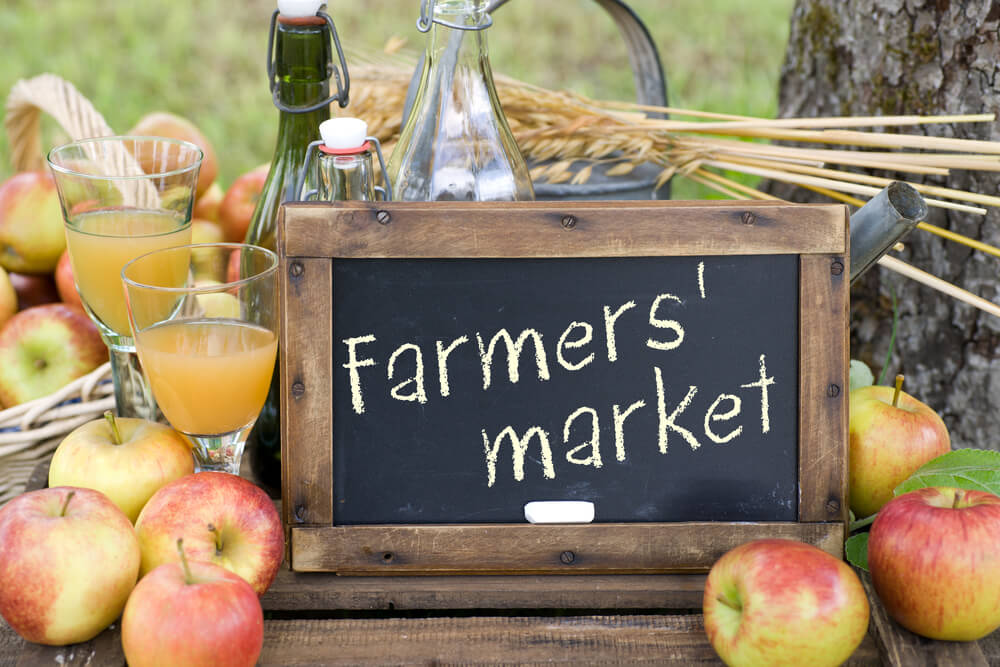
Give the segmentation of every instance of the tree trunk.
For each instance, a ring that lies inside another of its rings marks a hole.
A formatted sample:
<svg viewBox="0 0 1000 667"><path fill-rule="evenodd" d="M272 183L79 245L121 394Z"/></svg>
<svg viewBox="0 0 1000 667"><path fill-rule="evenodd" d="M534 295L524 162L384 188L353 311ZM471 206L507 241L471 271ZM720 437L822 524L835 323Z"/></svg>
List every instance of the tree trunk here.
<svg viewBox="0 0 1000 667"><path fill-rule="evenodd" d="M780 116L928 114L998 112L1000 108L1000 3L980 0L797 0L780 88L779 112ZM878 377L889 351L893 292L898 300L899 323L892 358L885 371L885 384L897 373L906 374L906 389L940 413L950 430L953 447L1000 448L1000 320L880 267L872 269L853 286L851 296L851 356L869 362ZM900 258L998 304L999 259L915 229L904 241L907 248ZM926 221L1000 247L1000 209L990 209L987 217L933 208ZM954 171L948 177L926 177L925 182L997 195L1000 172ZM917 127L903 131L972 139L1000 140L1000 126L996 122ZM773 183L771 190L786 199L808 201L808 192ZM905 174L882 174L894 178L914 180Z"/></svg>

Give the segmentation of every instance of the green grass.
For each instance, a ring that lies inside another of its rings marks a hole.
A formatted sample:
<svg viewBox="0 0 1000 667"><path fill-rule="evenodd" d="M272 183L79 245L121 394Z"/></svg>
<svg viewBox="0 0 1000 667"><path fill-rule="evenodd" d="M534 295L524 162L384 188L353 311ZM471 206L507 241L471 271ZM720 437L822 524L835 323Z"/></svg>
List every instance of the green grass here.
<svg viewBox="0 0 1000 667"><path fill-rule="evenodd" d="M4 38L5 67L0 68L0 94L5 95L16 80L51 71L73 82L118 132L125 132L146 112L165 109L191 118L213 143L220 158L220 182L226 187L237 175L270 158L276 133L276 112L271 105L264 69L267 26L274 0L247 0L241 3L131 2L53 0L41 6L29 0L7 0L0 7L0 33ZM670 103L674 106L768 117L775 113L777 84L793 0L631 0L630 5L646 23L659 48L668 80ZM626 50L613 25L597 4L586 0L514 0L497 12L489 40L494 70L549 88L564 88L606 99L633 99L634 91ZM330 9L345 47L359 53L378 51L392 35L405 36L411 49L422 48L423 38L414 27L419 0L333 0ZM0 138L0 179L11 175L7 138ZM708 192L678 184L675 198L707 197ZM53 145L64 139L52 122L45 123L45 145Z"/></svg>

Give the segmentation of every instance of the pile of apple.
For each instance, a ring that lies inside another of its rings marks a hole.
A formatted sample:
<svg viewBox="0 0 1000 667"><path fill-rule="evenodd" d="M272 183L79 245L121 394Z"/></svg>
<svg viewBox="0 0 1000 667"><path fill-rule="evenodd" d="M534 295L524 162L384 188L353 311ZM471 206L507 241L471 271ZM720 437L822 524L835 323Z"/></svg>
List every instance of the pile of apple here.
<svg viewBox="0 0 1000 667"><path fill-rule="evenodd" d="M50 394L107 361L108 353L93 322L84 313L75 286L71 262L67 252L63 219L56 185L49 171L21 172L0 184L0 410ZM167 137L191 141L204 151L192 221L192 242L244 241L257 198L265 182L269 165L263 165L237 178L226 192L216 180L217 160L213 147L194 124L176 115L157 111L144 117L127 134Z"/></svg>
<svg viewBox="0 0 1000 667"><path fill-rule="evenodd" d="M875 592L888 613L904 628L933 640L975 641L1000 628L1000 497L989 492L946 487L922 488L894 497L893 490L924 464L951 451L950 438L944 423L930 407L901 391L902 376L897 376L896 387L866 386L853 389L850 395L849 494L852 513L861 518L876 514L869 534L867 560ZM864 588L852 567L813 546L790 540L772 539L746 543L724 554L713 566L707 579L703 602L705 628L711 644L727 665L838 665L849 659L867 632L870 610Z"/></svg>
<svg viewBox="0 0 1000 667"><path fill-rule="evenodd" d="M50 467L49 488L24 493L0 508L0 616L27 641L61 646L91 639L120 617L122 644L129 665L255 665L263 644L263 612L258 598L271 584L284 556L283 530L273 501L257 486L237 476L218 472L195 472L189 442L167 426L138 419L115 419L109 415L70 432L57 448Z"/></svg>

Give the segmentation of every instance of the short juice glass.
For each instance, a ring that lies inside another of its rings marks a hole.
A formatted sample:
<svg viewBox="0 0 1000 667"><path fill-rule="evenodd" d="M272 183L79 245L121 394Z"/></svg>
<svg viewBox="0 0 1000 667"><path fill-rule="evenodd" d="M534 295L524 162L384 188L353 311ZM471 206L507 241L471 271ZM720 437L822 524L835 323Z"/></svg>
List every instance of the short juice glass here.
<svg viewBox="0 0 1000 667"><path fill-rule="evenodd" d="M223 471L238 474L244 445L264 403L275 366L278 343L277 255L270 250L247 244L221 243L188 245L149 252L126 264L122 271L129 316L140 361L160 409L172 427L191 439L199 469ZM161 265L183 262L187 269L182 277L159 271Z"/></svg>

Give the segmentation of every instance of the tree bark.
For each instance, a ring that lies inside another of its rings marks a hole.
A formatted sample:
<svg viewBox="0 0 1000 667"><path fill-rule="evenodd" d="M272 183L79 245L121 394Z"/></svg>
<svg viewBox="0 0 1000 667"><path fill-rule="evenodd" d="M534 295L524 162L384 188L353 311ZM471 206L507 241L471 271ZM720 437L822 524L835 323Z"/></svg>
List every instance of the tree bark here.
<svg viewBox="0 0 1000 667"><path fill-rule="evenodd" d="M1000 112L1000 3L981 0L797 0L780 85L779 116L993 113ZM954 447L1000 448L1000 320L880 267L871 269L851 289L851 356L869 362L878 377L889 351L893 293L898 301L899 322L891 362L885 367L885 384L898 372L906 374L906 390L932 407L946 420ZM907 247L901 259L999 304L1000 259L915 229L904 241ZM1000 210L990 209L986 217L933 208L926 221L1000 247ZM954 171L950 176L919 179L903 174L880 174L894 178L944 185L981 193L998 194L1000 172ZM904 131L931 135L1000 141L1000 125L993 123L922 126ZM811 201L807 191L771 183L771 190L785 199Z"/></svg>

